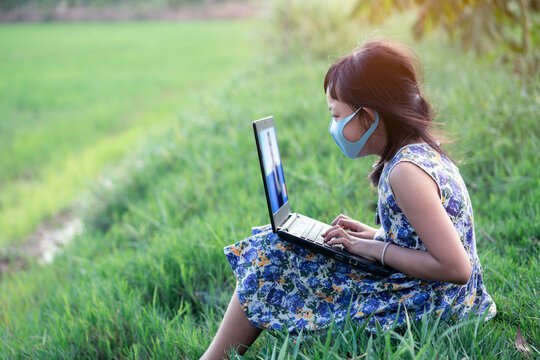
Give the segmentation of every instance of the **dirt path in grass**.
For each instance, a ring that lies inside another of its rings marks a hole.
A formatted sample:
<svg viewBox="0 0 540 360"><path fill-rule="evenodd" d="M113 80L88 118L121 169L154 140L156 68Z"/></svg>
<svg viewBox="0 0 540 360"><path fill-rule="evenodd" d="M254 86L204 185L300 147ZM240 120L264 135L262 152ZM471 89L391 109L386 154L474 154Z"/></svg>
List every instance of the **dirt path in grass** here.
<svg viewBox="0 0 540 360"><path fill-rule="evenodd" d="M164 20L168 21L202 19L237 19L254 17L259 9L255 5L244 2L237 2L215 3L211 0L207 0L202 6L185 6L174 9L158 9L98 8L68 7L66 2L48 10L39 9L35 7L22 7L5 11L0 11L0 22L80 21L119 21L142 20ZM51 262L56 254L61 250L62 246L70 242L75 236L83 231L82 221L73 213L68 210L55 215L49 220L42 222L30 236L23 240L21 244L0 248L0 281L5 273L11 273L26 269L30 258L42 263Z"/></svg>
<svg viewBox="0 0 540 360"><path fill-rule="evenodd" d="M69 211L65 211L56 215L50 220L42 222L37 228L34 233L29 236L19 245L10 246L0 249L0 280L4 273L23 270L27 267L29 259L32 258L43 264L51 262L56 254L60 252L62 246L68 244L76 236L82 233L83 229L83 225L81 220Z"/></svg>

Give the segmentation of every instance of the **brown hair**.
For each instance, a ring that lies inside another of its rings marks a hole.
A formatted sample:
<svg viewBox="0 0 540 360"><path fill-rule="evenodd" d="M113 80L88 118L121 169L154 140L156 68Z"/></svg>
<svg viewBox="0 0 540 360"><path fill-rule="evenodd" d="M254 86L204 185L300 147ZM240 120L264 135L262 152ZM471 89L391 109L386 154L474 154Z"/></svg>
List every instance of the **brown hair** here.
<svg viewBox="0 0 540 360"><path fill-rule="evenodd" d="M378 112L386 130L386 137L387 141L380 159L370 174L369 179L373 185L377 186L384 166L406 142L410 138L420 138L441 154L446 154L437 141L432 133L435 114L434 110L421 94L418 78L420 74L420 63L418 57L411 49L404 45L389 42L385 40L372 40L355 49L352 53L336 61L328 70L324 80L324 91L328 91L332 98L345 103L354 109L365 107ZM364 111L357 113L362 121L369 121L369 115Z"/></svg>

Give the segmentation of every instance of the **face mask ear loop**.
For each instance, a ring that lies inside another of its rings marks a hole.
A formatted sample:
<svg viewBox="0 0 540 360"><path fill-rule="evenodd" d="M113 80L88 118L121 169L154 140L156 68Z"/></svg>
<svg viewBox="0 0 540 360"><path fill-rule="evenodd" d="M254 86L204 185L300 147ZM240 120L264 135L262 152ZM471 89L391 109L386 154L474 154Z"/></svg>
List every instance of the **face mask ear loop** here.
<svg viewBox="0 0 540 360"><path fill-rule="evenodd" d="M363 107L360 107L352 114L345 118L341 120L337 120L336 122L334 115L332 118L333 121L337 123L338 122L344 121L347 122L353 118L362 108Z"/></svg>
<svg viewBox="0 0 540 360"><path fill-rule="evenodd" d="M377 127L379 123L379 115L377 111L375 110L372 111L375 113L375 121L374 123L366 133L363 137L366 137L367 140L367 137L371 136L373 132L374 132Z"/></svg>
<svg viewBox="0 0 540 360"><path fill-rule="evenodd" d="M377 110L372 110L375 114L375 121L373 124L368 130L362 137L361 139L353 143L344 138L344 136L342 140L352 145L366 142L369 137L370 137L377 127L379 123L379 116Z"/></svg>

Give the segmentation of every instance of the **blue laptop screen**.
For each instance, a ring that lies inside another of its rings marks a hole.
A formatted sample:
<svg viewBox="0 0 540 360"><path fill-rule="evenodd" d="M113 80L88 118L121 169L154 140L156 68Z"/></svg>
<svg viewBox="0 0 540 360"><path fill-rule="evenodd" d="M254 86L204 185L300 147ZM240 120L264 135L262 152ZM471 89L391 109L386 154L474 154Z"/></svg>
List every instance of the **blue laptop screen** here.
<svg viewBox="0 0 540 360"><path fill-rule="evenodd" d="M283 204L287 202L288 198L284 176L280 156L275 129L273 126L259 132L259 143L261 148L267 185L273 213L275 214Z"/></svg>

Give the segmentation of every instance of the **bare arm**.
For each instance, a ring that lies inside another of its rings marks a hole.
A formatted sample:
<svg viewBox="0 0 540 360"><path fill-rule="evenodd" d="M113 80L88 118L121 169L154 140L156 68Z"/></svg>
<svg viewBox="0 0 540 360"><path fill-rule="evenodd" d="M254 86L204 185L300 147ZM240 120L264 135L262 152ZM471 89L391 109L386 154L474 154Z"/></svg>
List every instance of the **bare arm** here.
<svg viewBox="0 0 540 360"><path fill-rule="evenodd" d="M393 244L389 245L384 256L384 263L400 271L421 279L443 281L461 284L467 283L472 272L472 268L466 252L454 227L439 198L438 187L432 178L417 166L408 162L401 162L393 168L389 179L396 201L426 247L427 251L407 249ZM352 236L337 224L325 233L325 240L330 244L343 244L347 251L372 259L380 260L384 245L383 242Z"/></svg>

